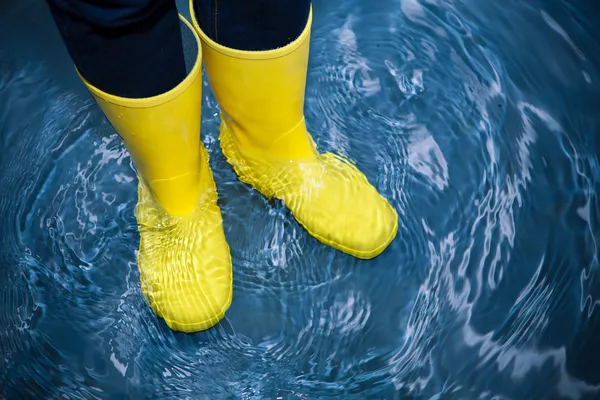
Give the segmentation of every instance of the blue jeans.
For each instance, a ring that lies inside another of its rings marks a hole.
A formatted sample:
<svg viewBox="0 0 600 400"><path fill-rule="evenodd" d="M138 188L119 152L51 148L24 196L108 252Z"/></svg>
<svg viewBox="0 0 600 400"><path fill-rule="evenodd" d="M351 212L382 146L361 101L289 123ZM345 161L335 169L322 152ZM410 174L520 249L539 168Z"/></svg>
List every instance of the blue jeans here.
<svg viewBox="0 0 600 400"><path fill-rule="evenodd" d="M72 59L82 76L92 84L105 92L122 97L137 98L154 96L172 89L185 78L186 72L183 54L183 48L175 0L47 0L57 27ZM242 50L266 50L284 46L294 40L302 31L308 19L310 0L196 0L194 6L195 13L202 30L212 39L225 46Z"/></svg>
<svg viewBox="0 0 600 400"><path fill-rule="evenodd" d="M255 51L276 49L290 43L299 36L307 23L310 7L310 0L194 0L194 10L200 27L211 39L227 47L243 50L251 50Z"/></svg>

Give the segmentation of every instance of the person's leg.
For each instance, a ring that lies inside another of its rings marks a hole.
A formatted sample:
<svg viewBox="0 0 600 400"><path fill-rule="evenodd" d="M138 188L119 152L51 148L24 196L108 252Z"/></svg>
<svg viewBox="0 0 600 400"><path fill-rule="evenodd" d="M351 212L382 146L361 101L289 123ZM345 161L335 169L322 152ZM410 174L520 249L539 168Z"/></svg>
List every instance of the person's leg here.
<svg viewBox="0 0 600 400"><path fill-rule="evenodd" d="M305 27L308 20L310 9L310 0L197 0L194 4L196 17L200 26L211 39L224 46L239 50L259 51L268 50L284 47L300 36Z"/></svg>
<svg viewBox="0 0 600 400"><path fill-rule="evenodd" d="M123 140L133 160L139 179L136 213L140 234L138 265L143 295L151 307L172 329L189 332L210 328L222 318L231 301L232 293L232 271L230 253L224 234L215 185L208 163L208 154L200 140L201 103L202 93L201 43L193 27L177 13L174 0L48 0L57 25L81 78L112 125Z"/></svg>
<svg viewBox="0 0 600 400"><path fill-rule="evenodd" d="M268 198L277 198L282 200L308 232L323 243L360 258L372 258L382 253L397 234L398 220L396 212L351 162L330 153L319 154L306 127L303 111L312 19L312 10L308 0L191 0L192 21L198 31L203 44L204 64L210 85L221 108L221 146L225 155L242 181L251 185Z"/></svg>
<svg viewBox="0 0 600 400"><path fill-rule="evenodd" d="M186 77L182 40L177 9L174 0L103 0L99 1L83 0L70 1L62 0L47 0L58 29L73 61L82 76L99 89L117 96L132 98L140 98L154 96L172 89Z"/></svg>

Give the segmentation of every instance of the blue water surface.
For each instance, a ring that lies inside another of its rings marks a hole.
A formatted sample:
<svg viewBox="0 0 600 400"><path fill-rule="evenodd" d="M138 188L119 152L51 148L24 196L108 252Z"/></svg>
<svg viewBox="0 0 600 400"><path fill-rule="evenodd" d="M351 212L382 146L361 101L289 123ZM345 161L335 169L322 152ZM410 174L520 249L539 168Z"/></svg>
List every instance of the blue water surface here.
<svg viewBox="0 0 600 400"><path fill-rule="evenodd" d="M218 107L208 85L204 86L202 138L210 153L234 269L234 299L226 318L215 329L195 334L174 333L152 313L141 296L136 258L139 239L134 212L137 180L128 152L78 79L42 0L0 1L0 399L600 399L600 159L600 13L594 1L438 0L314 0L314 21L305 108L308 126L320 148L350 156L400 214L399 234L388 250L375 260L361 261L326 247L308 235L281 204L272 204L238 179L220 151L218 139Z"/></svg>

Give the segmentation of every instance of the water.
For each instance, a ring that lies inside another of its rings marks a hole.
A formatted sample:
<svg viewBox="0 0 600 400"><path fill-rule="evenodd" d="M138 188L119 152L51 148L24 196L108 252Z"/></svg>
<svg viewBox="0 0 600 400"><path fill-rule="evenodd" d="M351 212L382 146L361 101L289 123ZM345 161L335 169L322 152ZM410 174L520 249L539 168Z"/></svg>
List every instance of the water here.
<svg viewBox="0 0 600 400"><path fill-rule="evenodd" d="M135 223L136 178L128 153L78 80L41 0L2 2L0 9L0 398L97 399L114 398L357 399L600 399L600 270L598 255L600 194L600 38L598 9L582 1L384 0L314 1L315 18L306 99L306 120L320 148L349 155L398 211L401 221L397 238L383 255L372 261L361 261L327 248L309 236L280 204L273 205L239 181L219 150L217 104L205 85L202 136L209 151L234 264L234 300L224 322L208 332L188 335L173 332L154 316L141 297L135 260L139 237Z"/></svg>

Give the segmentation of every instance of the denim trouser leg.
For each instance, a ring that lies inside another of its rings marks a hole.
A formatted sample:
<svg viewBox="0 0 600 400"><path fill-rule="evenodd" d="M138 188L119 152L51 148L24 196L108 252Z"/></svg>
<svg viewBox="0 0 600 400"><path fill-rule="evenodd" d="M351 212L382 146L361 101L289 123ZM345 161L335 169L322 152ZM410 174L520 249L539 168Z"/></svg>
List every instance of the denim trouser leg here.
<svg viewBox="0 0 600 400"><path fill-rule="evenodd" d="M211 39L224 46L240 50L260 51L273 49L285 46L297 38L303 30L307 22L310 9L310 0L194 0L194 9L196 17L201 28Z"/></svg>
<svg viewBox="0 0 600 400"><path fill-rule="evenodd" d="M47 0L58 29L75 65L83 77L93 85L106 92L117 96L133 98L149 97L163 93L173 88L185 78L186 72L178 14L174 0Z"/></svg>

